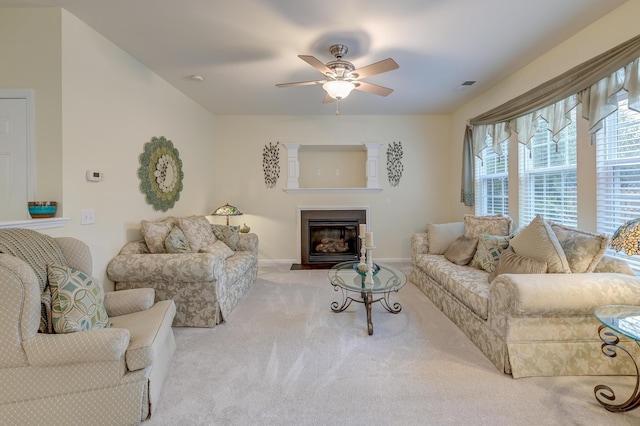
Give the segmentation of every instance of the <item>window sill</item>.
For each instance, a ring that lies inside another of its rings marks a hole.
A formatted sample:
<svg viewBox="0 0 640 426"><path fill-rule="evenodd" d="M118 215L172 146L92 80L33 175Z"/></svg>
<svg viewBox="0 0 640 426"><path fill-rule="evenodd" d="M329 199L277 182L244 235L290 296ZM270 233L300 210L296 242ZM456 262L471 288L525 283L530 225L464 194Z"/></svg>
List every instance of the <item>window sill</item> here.
<svg viewBox="0 0 640 426"><path fill-rule="evenodd" d="M3 222L0 222L0 228L20 228L36 230L45 229L60 228L64 226L71 218L65 217L55 217L53 218L35 219Z"/></svg>

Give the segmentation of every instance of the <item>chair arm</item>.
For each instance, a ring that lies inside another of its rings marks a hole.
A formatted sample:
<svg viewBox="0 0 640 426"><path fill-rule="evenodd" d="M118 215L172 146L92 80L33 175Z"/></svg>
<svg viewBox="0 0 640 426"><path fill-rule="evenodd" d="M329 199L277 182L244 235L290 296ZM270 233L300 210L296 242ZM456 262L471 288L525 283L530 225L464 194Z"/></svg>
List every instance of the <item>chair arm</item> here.
<svg viewBox="0 0 640 426"><path fill-rule="evenodd" d="M40 367L46 367L82 363L109 361L123 359L131 338L129 330L118 328L107 328L64 334L44 334L38 333L34 338L23 341L23 347L30 365Z"/></svg>
<svg viewBox="0 0 640 426"><path fill-rule="evenodd" d="M107 312L108 316L119 316L141 311L149 309L154 304L155 292L154 288L141 288L137 289L131 289L114 292L105 292L104 305Z"/></svg>
<svg viewBox="0 0 640 426"><path fill-rule="evenodd" d="M107 275L113 282L209 282L215 280L220 273L224 273L225 265L225 260L210 253L189 253L185 254L140 254L118 255L111 260L107 268Z"/></svg>
<svg viewBox="0 0 640 426"><path fill-rule="evenodd" d="M571 274L509 274L499 275L492 283L490 289L490 310L494 313L501 312L517 316L529 316L584 315L592 314L597 307L610 304L625 304L640 305L640 278L618 273L575 273Z"/></svg>
<svg viewBox="0 0 640 426"><path fill-rule="evenodd" d="M239 242L237 248L238 251L251 251L254 255L258 255L259 240L257 235L253 233L249 233L245 234L240 232L239 236L240 236Z"/></svg>

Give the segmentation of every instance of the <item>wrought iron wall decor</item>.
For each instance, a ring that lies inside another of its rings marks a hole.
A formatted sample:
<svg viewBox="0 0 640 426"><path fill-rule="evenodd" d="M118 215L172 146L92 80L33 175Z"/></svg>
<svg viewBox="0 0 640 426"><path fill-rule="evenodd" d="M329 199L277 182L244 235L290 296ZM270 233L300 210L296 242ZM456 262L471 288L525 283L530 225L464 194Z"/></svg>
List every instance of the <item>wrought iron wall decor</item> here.
<svg viewBox="0 0 640 426"><path fill-rule="evenodd" d="M179 157L179 153L170 140L167 140L164 136L158 137L154 137L144 145L144 151L139 155L140 167L138 170L138 176L140 179L140 191L145 194L147 202L153 206L155 210L166 211L174 206L175 202L179 200L181 190L183 189L183 180L184 174L182 170L182 162Z"/></svg>
<svg viewBox="0 0 640 426"><path fill-rule="evenodd" d="M395 142L395 141L388 145L387 152L387 167L388 179L391 186L395 188L399 184L404 168L402 163L403 151L401 142Z"/></svg>
<svg viewBox="0 0 640 426"><path fill-rule="evenodd" d="M263 168L265 183L267 188L271 189L275 187L280 174L279 155L279 141L274 144L270 143L263 148Z"/></svg>

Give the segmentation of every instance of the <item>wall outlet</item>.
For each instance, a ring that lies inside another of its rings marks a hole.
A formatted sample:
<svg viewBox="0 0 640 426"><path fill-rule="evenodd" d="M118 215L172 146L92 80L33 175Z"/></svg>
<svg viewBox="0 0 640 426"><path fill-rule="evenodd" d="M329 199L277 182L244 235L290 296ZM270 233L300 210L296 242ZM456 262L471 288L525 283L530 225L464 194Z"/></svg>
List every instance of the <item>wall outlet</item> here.
<svg viewBox="0 0 640 426"><path fill-rule="evenodd" d="M83 209L81 212L81 223L82 225L93 224L95 223L95 213L94 209Z"/></svg>

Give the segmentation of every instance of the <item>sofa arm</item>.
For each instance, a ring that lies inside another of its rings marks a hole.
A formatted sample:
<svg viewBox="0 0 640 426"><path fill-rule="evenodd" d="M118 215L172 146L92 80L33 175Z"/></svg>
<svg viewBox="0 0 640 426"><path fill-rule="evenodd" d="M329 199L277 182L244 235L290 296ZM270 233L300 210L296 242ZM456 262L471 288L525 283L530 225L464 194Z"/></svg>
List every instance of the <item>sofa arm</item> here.
<svg viewBox="0 0 640 426"><path fill-rule="evenodd" d="M186 254L142 254L118 255L112 259L107 267L107 275L113 282L179 282L211 282L225 273L225 260L211 253L188 253Z"/></svg>
<svg viewBox="0 0 640 426"><path fill-rule="evenodd" d="M240 236L239 242L237 248L238 251L249 251L253 254L257 256L258 252L259 240L257 235L253 233L249 233L245 234L240 232L239 236Z"/></svg>
<svg viewBox="0 0 640 426"><path fill-rule="evenodd" d="M71 364L108 361L123 359L131 338L129 330L118 328L105 328L65 334L44 334L38 333L34 338L23 341L23 345L29 364L33 366L42 367L58 366Z"/></svg>
<svg viewBox="0 0 640 426"><path fill-rule="evenodd" d="M104 303L108 316L120 316L149 309L154 304L155 292L154 288L142 288L138 289L131 289L105 293Z"/></svg>
<svg viewBox="0 0 640 426"><path fill-rule="evenodd" d="M428 254L428 233L417 233L412 236L411 242L412 252L412 256L415 260L415 256L419 254Z"/></svg>
<svg viewBox="0 0 640 426"><path fill-rule="evenodd" d="M618 273L576 273L572 274L509 274L499 275L492 283L490 287L490 309L493 314L502 314L521 316L529 316L582 315L591 314L599 306L611 304L625 304L640 305L640 278Z"/></svg>

